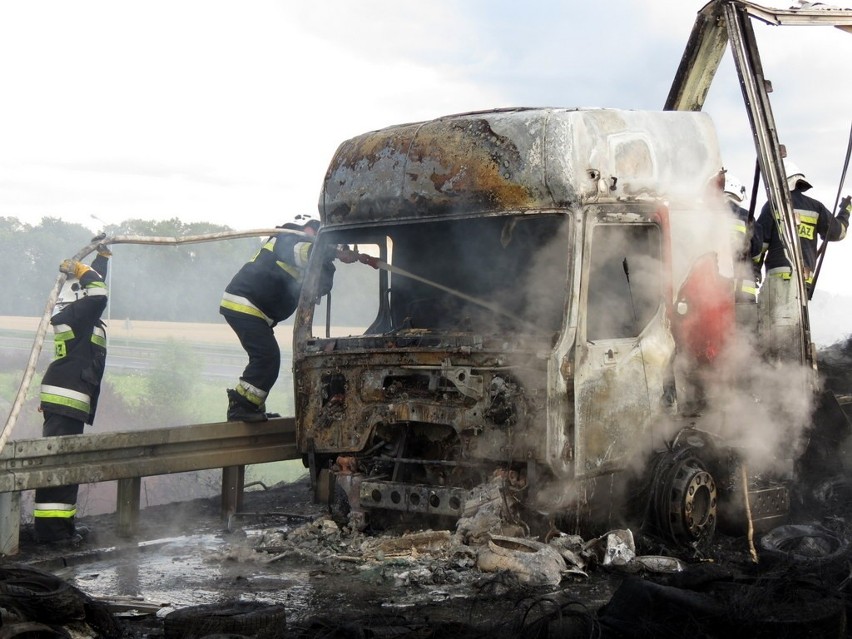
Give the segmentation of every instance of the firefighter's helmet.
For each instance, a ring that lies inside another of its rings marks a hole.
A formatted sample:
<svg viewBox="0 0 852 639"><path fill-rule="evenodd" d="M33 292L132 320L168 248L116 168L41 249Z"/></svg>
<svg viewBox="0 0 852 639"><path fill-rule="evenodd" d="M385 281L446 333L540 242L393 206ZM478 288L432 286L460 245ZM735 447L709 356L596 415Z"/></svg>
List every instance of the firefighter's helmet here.
<svg viewBox="0 0 852 639"><path fill-rule="evenodd" d="M306 214L299 214L294 217L295 222L286 223L278 226L277 228L306 232L309 232L310 235L315 235L320 226L320 221L317 219Z"/></svg>
<svg viewBox="0 0 852 639"><path fill-rule="evenodd" d="M746 188L737 177L726 172L725 177L724 192L727 196L738 204L743 202L746 195Z"/></svg>
<svg viewBox="0 0 852 639"><path fill-rule="evenodd" d="M79 279L68 277L59 292L56 302L53 309L52 315L55 315L70 304L86 296L86 290L80 286Z"/></svg>
<svg viewBox="0 0 852 639"><path fill-rule="evenodd" d="M304 229L310 229L314 234L319 231L320 224L320 220L315 217L308 214L299 214L295 216L296 223L300 225Z"/></svg>
<svg viewBox="0 0 852 639"><path fill-rule="evenodd" d="M788 187L792 192L793 190L805 191L813 187L807 180L803 172L794 162L787 158L783 160Z"/></svg>

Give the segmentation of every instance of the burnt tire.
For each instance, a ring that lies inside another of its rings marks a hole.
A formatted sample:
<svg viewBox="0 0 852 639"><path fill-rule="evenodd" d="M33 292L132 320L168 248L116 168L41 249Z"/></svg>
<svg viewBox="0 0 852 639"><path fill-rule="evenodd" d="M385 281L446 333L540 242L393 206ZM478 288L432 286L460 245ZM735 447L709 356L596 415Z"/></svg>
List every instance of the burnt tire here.
<svg viewBox="0 0 852 639"><path fill-rule="evenodd" d="M248 601L235 601L218 604L209 604L192 606L173 611L164 618L164 635L166 639L181 639L206 637L212 635L247 635L263 639L273 639L286 636L286 618L284 605Z"/></svg>
<svg viewBox="0 0 852 639"><path fill-rule="evenodd" d="M714 538L717 518L718 496L716 482L707 465L698 455L694 446L684 446L679 449L668 450L658 454L651 465L643 501L647 500L647 520L650 532L685 549L707 549Z"/></svg>
<svg viewBox="0 0 852 639"><path fill-rule="evenodd" d="M773 561L791 563L803 568L822 568L845 565L844 560L848 558L850 553L849 542L842 536L822 526L802 524L792 524L776 527L763 536L759 542L762 556Z"/></svg>
<svg viewBox="0 0 852 639"><path fill-rule="evenodd" d="M88 597L81 591L51 573L26 566L14 564L0 565L0 607L12 610L26 620L52 624L64 624L71 621L85 620Z"/></svg>
<svg viewBox="0 0 852 639"><path fill-rule="evenodd" d="M61 627L53 627L37 622L18 622L20 623L4 624L0 630L0 639L70 639L70 634Z"/></svg>
<svg viewBox="0 0 852 639"><path fill-rule="evenodd" d="M726 581L706 582L697 590L661 584L629 575L618 587L610 600L599 611L598 620L604 631L603 636L629 637L633 639L654 639L661 637L744 637L751 639L840 639L846 636L846 613L843 599L809 583L783 579L738 583Z"/></svg>

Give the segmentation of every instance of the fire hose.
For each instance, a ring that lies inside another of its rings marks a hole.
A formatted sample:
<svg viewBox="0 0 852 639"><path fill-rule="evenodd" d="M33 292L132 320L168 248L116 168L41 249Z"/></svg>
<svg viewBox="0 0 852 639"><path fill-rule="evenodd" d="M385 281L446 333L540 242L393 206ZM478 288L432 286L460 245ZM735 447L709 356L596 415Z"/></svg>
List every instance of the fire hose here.
<svg viewBox="0 0 852 639"><path fill-rule="evenodd" d="M93 252L99 244L176 245L210 242L251 237L276 235L283 233L297 232L279 228L241 231L230 231L184 237L121 235L94 240L78 251L72 258L79 260ZM60 273L49 296L39 323L27 365L16 396L0 437L0 453L4 449L14 427L30 386L56 301L67 276ZM343 259L344 262L358 261L379 269L421 282L524 324L535 326L529 322L508 312L494 304L469 295L364 254L349 252L351 259Z"/></svg>
<svg viewBox="0 0 852 639"><path fill-rule="evenodd" d="M389 273L394 274L421 282L429 286L443 291L491 311L509 318L521 324L536 327L536 325L520 317L505 310L498 305L467 294L458 290L428 279L403 269L389 264L388 263L365 255L366 259L358 259L376 268L384 270Z"/></svg>
<svg viewBox="0 0 852 639"><path fill-rule="evenodd" d="M184 237L123 235L94 240L82 248L73 256L78 261L93 252L99 243L108 244L133 244L176 245L219 241L229 239L274 235L292 231L277 228L273 229L261 229L242 231L230 231ZM42 316L39 323L27 365L16 396L0 437L0 453L4 450L7 441L11 434L27 394L38 360L55 303L67 276L60 273L49 296Z"/></svg>

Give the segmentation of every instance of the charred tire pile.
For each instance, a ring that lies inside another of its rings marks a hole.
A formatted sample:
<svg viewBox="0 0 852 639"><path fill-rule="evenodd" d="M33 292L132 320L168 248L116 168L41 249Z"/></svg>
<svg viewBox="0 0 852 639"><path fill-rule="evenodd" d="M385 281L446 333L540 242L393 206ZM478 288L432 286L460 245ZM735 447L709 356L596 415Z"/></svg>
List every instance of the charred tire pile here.
<svg viewBox="0 0 852 639"><path fill-rule="evenodd" d="M197 638L226 635L251 636L260 639L273 639L286 636L286 619L284 606L250 601L234 601L217 604L210 604L186 607L170 613L164 618L164 634L166 639L180 639Z"/></svg>
<svg viewBox="0 0 852 639"><path fill-rule="evenodd" d="M69 621L84 620L86 596L66 582L52 574L29 567L14 565L0 566L0 606L12 610L25 619L45 623L61 624Z"/></svg>
<svg viewBox="0 0 852 639"><path fill-rule="evenodd" d="M0 631L0 639L43 639L54 638L70 639L70 634L60 627L53 627L37 622L18 622L20 623L4 624Z"/></svg>
<svg viewBox="0 0 852 639"><path fill-rule="evenodd" d="M810 583L786 579L765 580L749 583L722 580L703 584L699 590L657 583L629 576L618 588L610 601L600 609L599 622L604 631L602 636L623 639L657 639L661 637L747 637L751 639L840 639L846 636L846 612L842 598Z"/></svg>
<svg viewBox="0 0 852 639"><path fill-rule="evenodd" d="M102 637L112 639L121 636L121 629L106 607L92 600L83 592L51 573L21 564L0 564L0 607L12 612L26 622L3 626L0 632L0 639L30 636L69 636L61 626L70 622L82 621L86 623ZM42 631L33 627L46 625L51 626L49 630L55 634L38 634Z"/></svg>

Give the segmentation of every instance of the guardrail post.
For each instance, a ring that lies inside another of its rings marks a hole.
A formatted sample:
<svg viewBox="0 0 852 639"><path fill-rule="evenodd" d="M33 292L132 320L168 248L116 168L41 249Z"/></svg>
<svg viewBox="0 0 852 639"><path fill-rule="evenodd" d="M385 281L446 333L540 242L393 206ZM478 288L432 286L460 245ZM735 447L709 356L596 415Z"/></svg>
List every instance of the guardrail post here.
<svg viewBox="0 0 852 639"><path fill-rule="evenodd" d="M135 534L138 521L140 505L141 477L132 477L117 480L117 502L118 534L122 537L129 538Z"/></svg>
<svg viewBox="0 0 852 639"><path fill-rule="evenodd" d="M18 554L19 549L20 517L20 491L0 493L0 555L7 556Z"/></svg>
<svg viewBox="0 0 852 639"><path fill-rule="evenodd" d="M231 466L223 468L222 475L221 514L223 520L225 520L235 513L241 510L243 502L243 494L245 475L245 465L240 466Z"/></svg>

